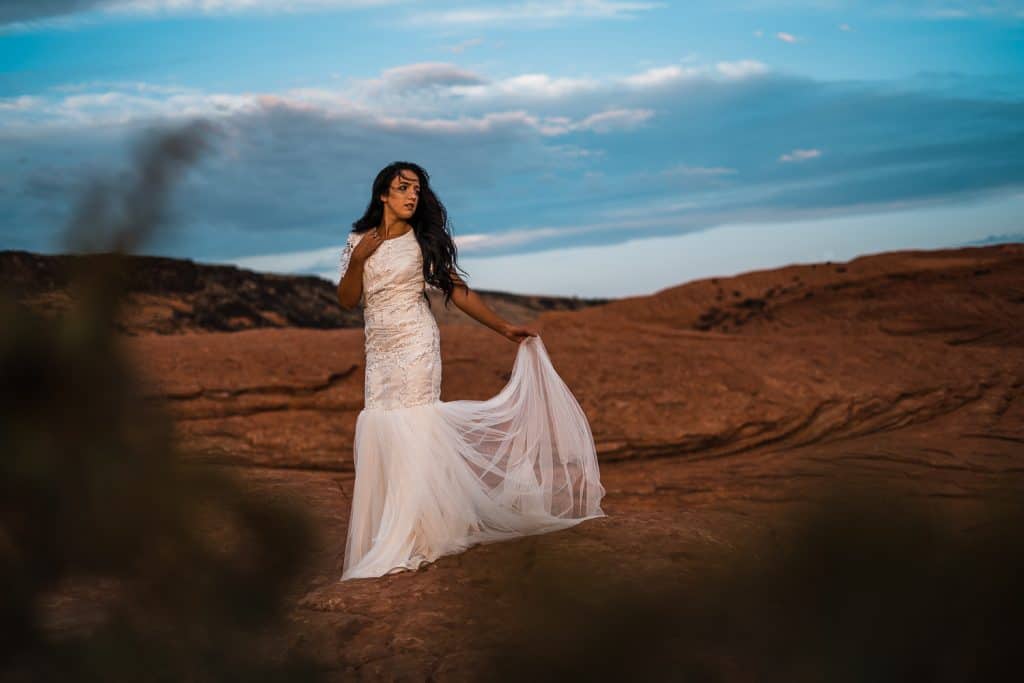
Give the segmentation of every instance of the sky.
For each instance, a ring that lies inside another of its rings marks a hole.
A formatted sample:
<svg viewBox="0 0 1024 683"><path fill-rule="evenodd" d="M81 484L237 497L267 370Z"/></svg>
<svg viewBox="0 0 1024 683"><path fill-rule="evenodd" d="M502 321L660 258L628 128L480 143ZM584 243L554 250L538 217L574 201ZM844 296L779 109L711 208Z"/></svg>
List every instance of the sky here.
<svg viewBox="0 0 1024 683"><path fill-rule="evenodd" d="M445 205L470 285L519 293L609 297L646 294L699 278L904 249L930 249L1024 240L1024 0L980 2L925 0L878 2L818 0L418 2L390 0L5 0L0 3L0 248L58 254L74 202L95 178L123 178L136 144L155 130L177 128L199 118L215 123L214 144L173 189L173 224L142 252L283 273L314 274L337 282L339 252L352 223L365 211L375 173L394 160L416 161L429 171L431 185Z"/></svg>

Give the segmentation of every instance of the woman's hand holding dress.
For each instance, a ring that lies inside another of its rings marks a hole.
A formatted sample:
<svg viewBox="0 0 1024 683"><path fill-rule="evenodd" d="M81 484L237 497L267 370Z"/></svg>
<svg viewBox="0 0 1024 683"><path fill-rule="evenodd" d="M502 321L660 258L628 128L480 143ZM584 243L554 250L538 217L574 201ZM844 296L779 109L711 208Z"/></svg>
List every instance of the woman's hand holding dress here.
<svg viewBox="0 0 1024 683"><path fill-rule="evenodd" d="M504 337L517 344L531 336L539 336L539 332L535 328L521 325L508 324L499 331Z"/></svg>

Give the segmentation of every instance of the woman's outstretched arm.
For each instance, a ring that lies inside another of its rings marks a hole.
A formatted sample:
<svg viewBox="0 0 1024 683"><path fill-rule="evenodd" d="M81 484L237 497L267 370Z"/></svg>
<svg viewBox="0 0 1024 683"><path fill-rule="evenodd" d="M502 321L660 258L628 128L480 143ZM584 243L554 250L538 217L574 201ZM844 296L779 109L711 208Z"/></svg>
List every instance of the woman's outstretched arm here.
<svg viewBox="0 0 1024 683"><path fill-rule="evenodd" d="M449 272L455 286L450 300L461 310L479 322L512 341L517 343L529 336L535 336L540 333L531 326L515 325L505 320L490 308L476 292L469 288L452 268Z"/></svg>

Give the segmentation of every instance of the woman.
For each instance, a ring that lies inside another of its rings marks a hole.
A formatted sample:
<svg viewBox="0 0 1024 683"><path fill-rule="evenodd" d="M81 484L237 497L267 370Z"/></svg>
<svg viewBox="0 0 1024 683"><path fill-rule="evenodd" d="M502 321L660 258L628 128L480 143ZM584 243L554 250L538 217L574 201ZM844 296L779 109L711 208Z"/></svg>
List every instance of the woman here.
<svg viewBox="0 0 1024 683"><path fill-rule="evenodd" d="M460 552L473 545L563 529L587 519L605 516L599 505L604 494L592 436L586 416L551 364L538 332L531 327L511 324L493 312L456 272L456 247L448 231L446 210L430 188L428 174L417 164L397 161L381 170L373 184L371 201L363 217L354 223L341 256L338 300L345 309L364 303L365 371L365 404L356 421L354 455L356 475L341 581L416 569L444 555ZM441 363L439 332L425 288L443 291L444 299L519 346L510 380L496 396L484 401L440 401Z"/></svg>

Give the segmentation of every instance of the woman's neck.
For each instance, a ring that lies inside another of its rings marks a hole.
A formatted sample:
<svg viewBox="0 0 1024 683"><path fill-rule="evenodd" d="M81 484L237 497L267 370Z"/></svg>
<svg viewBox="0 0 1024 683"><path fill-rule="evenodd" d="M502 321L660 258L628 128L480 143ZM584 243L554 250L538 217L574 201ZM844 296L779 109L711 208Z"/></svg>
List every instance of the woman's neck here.
<svg viewBox="0 0 1024 683"><path fill-rule="evenodd" d="M406 232L406 229L411 229L411 226L406 221L396 217L389 219L385 216L379 229L384 239L387 239L397 233L402 233Z"/></svg>

